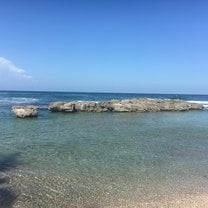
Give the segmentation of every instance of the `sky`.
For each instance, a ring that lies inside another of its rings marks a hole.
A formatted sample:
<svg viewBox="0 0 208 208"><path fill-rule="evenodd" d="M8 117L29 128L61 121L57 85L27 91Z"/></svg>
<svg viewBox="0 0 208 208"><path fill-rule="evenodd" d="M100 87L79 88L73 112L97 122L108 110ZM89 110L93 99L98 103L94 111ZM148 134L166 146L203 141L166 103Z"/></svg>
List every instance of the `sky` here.
<svg viewBox="0 0 208 208"><path fill-rule="evenodd" d="M144 93L185 93L208 94L208 1L204 0L86 0L37 0L33 1L23 0L0 0L0 90L26 90L96 92L121 92Z"/></svg>

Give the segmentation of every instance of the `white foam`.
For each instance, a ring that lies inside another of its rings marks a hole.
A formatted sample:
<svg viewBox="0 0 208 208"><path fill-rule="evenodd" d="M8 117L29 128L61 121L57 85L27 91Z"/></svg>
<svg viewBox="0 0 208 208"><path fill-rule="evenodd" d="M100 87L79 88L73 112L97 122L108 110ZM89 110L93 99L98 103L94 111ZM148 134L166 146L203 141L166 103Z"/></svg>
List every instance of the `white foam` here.
<svg viewBox="0 0 208 208"><path fill-rule="evenodd" d="M18 97L13 97L9 98L4 98L0 99L0 103L3 104L22 104L31 103L35 103L39 101L39 99L34 98Z"/></svg>
<svg viewBox="0 0 208 208"><path fill-rule="evenodd" d="M208 101L194 101L190 100L192 101L188 101L186 102L193 103L202 104L206 110L207 108L208 110Z"/></svg>
<svg viewBox="0 0 208 208"><path fill-rule="evenodd" d="M98 103L102 101L89 101L83 100L79 100L77 101L72 101L75 102L81 103L83 102L94 103Z"/></svg>

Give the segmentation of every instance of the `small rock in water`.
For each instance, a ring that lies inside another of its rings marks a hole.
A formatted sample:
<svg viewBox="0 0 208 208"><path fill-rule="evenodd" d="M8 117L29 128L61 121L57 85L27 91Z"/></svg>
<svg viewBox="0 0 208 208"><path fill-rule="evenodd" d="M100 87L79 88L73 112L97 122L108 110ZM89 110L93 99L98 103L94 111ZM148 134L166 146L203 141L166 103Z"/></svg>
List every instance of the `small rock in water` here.
<svg viewBox="0 0 208 208"><path fill-rule="evenodd" d="M38 108L35 106L14 106L13 105L12 110L16 115L18 118L33 117L37 117L38 115Z"/></svg>

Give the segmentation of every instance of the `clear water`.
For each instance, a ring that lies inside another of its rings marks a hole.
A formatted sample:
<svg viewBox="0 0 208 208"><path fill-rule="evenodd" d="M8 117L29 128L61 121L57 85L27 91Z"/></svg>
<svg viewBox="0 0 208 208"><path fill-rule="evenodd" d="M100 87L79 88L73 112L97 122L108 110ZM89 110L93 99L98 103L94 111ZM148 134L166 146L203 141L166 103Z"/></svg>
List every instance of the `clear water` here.
<svg viewBox="0 0 208 208"><path fill-rule="evenodd" d="M42 106L47 105L49 101L58 100L103 100L111 98L139 97L131 94L112 94L66 93L0 92L2 102L0 113L0 207L19 207L23 208L34 207L63 207L82 208L121 207L144 207L140 204L158 201L162 199L169 199L184 195L207 193L208 189L208 111L145 113L79 113L73 114L51 113L44 109L40 110L40 116L36 119L16 119L9 109L13 102L19 102L21 98L25 98L24 104L33 103ZM200 101L208 100L206 96L190 96L185 99ZM150 95L148 97L160 96ZM170 95L160 95L166 97Z"/></svg>

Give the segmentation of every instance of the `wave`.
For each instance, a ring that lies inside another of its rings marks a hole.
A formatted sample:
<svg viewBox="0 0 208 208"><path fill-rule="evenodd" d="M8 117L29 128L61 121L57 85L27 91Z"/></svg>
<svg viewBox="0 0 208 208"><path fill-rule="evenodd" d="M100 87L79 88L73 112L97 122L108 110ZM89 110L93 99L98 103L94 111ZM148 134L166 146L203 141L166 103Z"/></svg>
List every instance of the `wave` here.
<svg viewBox="0 0 208 208"><path fill-rule="evenodd" d="M40 105L39 104L38 109L43 110L47 110L48 109L48 105Z"/></svg>
<svg viewBox="0 0 208 208"><path fill-rule="evenodd" d="M206 110L207 108L208 110L208 101L195 101L191 100L186 102L193 103L202 104Z"/></svg>
<svg viewBox="0 0 208 208"><path fill-rule="evenodd" d="M18 97L7 97L5 98L0 98L0 105L4 105L17 104L29 104L36 103L40 100L35 98Z"/></svg>

